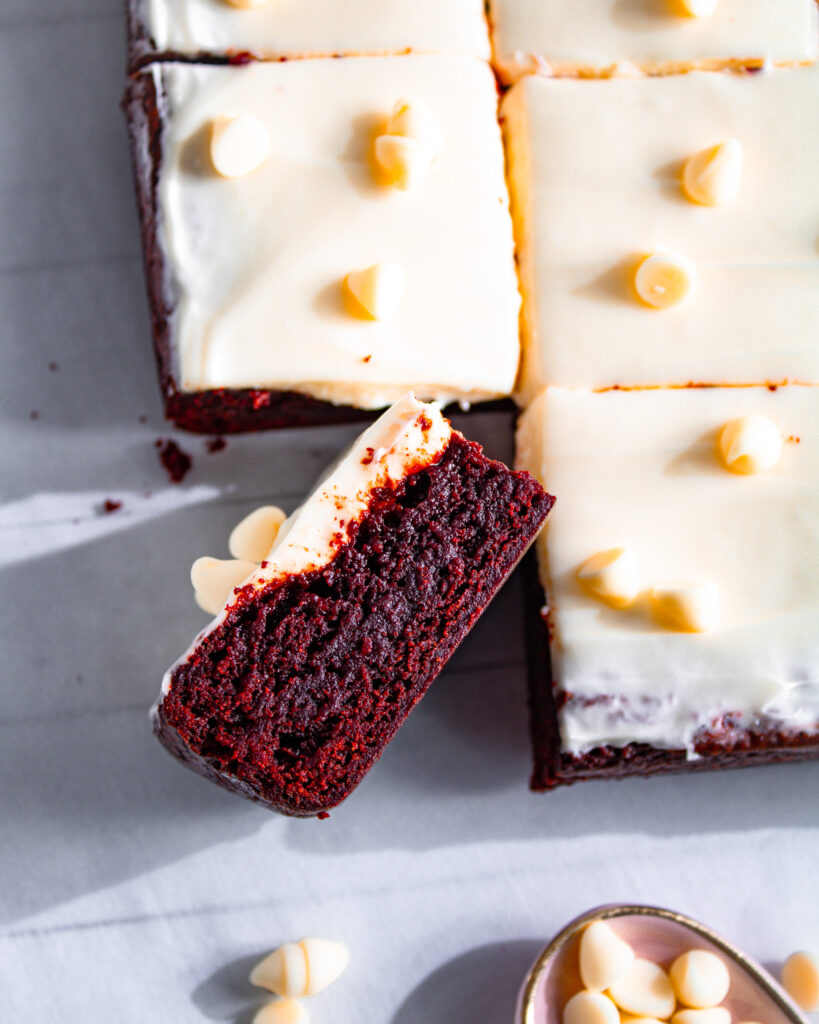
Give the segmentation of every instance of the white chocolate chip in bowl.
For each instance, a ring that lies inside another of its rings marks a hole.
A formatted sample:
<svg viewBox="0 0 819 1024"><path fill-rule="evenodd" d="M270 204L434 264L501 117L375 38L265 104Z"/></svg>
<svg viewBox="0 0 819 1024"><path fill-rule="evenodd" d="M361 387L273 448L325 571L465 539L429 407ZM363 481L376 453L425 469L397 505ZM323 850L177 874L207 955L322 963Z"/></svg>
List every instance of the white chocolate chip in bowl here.
<svg viewBox="0 0 819 1024"><path fill-rule="evenodd" d="M671 1019L671 1024L731 1024L731 1014L725 1007L719 1006L697 1009L691 1008L685 1008L675 1013Z"/></svg>
<svg viewBox="0 0 819 1024"><path fill-rule="evenodd" d="M633 604L639 593L639 576L636 561L632 552L628 548L619 547L600 552L592 556L581 565L577 572L578 581L586 592L614 608L627 608ZM588 988L606 988L606 984L598 986L587 981Z"/></svg>
<svg viewBox="0 0 819 1024"><path fill-rule="evenodd" d="M611 997L620 1009L638 1017L651 1017L663 1020L670 1018L675 1006L675 998L671 983L665 971L655 962L638 957L629 966L609 987Z"/></svg>
<svg viewBox="0 0 819 1024"><path fill-rule="evenodd" d="M400 266L389 263L379 263L361 270L350 272L344 281L346 291L367 318L383 321L390 319L396 314L402 301L405 288L405 273Z"/></svg>
<svg viewBox="0 0 819 1024"><path fill-rule="evenodd" d="M727 968L723 959L707 950L693 949L680 955L671 966L669 974L676 996L684 1006L696 1009L715 1007L722 1003L729 991L730 981ZM689 1021L681 1020L678 1024L698 1024L693 1020ZM699 1024L710 1024L704 1020Z"/></svg>
<svg viewBox="0 0 819 1024"><path fill-rule="evenodd" d="M617 1007L609 997L600 992L594 992L583 990L571 997L564 1008L562 1019L562 1024L620 1024L620 1019Z"/></svg>
<svg viewBox="0 0 819 1024"><path fill-rule="evenodd" d="M211 127L210 152L211 161L215 170L223 177L233 179L244 177L258 169L268 156L270 149L270 139L265 125L255 117L245 114L223 115L214 120Z"/></svg>
<svg viewBox="0 0 819 1024"><path fill-rule="evenodd" d="M730 980L729 991L722 1006L706 1010L688 1010L678 1005L667 976L663 988L665 1016L629 1011L620 1013L621 1024L653 1024L660 1020L668 1020L674 1012L704 1014L709 1016L685 1018L678 1024L725 1024L729 1021L758 1021L762 1024L808 1024L797 1007L767 971L740 950L706 926L679 913L661 908L636 905L612 905L593 910L571 921L541 952L524 980L516 1009L515 1024L563 1024L564 1010L575 995L587 988L580 967L580 953L583 936L594 922L604 922L617 938L633 949L636 962L642 960L667 971L679 956L694 949L711 952L724 961ZM712 1009L724 1011L713 1017ZM613 996L611 988L604 995Z"/></svg>
<svg viewBox="0 0 819 1024"><path fill-rule="evenodd" d="M664 310L683 302L693 290L696 284L697 275L693 264L681 254L668 251L658 251L644 258L639 264L635 273L634 286L638 297L647 305L656 310Z"/></svg>
<svg viewBox="0 0 819 1024"><path fill-rule="evenodd" d="M766 417L754 414L737 418L726 423L720 432L718 440L718 448L724 465L733 472L744 475L750 475L764 472L772 468L779 460L782 450L782 436L776 425Z"/></svg>
<svg viewBox="0 0 819 1024"><path fill-rule="evenodd" d="M708 206L716 206L728 203L735 198L739 190L742 175L743 153L741 142L734 138L730 138L690 156L684 166L682 176L682 186L687 197L697 204Z"/></svg>
<svg viewBox="0 0 819 1024"><path fill-rule="evenodd" d="M236 559L222 560L206 556L196 560L191 569L191 581L194 589L196 602L202 609L212 615L216 615L222 611L234 590L239 587L259 568L254 562Z"/></svg>
<svg viewBox="0 0 819 1024"><path fill-rule="evenodd" d="M253 511L238 523L230 535L228 545L230 553L234 558L256 563L260 563L266 559L280 529L286 518L284 511L276 506L263 506Z"/></svg>

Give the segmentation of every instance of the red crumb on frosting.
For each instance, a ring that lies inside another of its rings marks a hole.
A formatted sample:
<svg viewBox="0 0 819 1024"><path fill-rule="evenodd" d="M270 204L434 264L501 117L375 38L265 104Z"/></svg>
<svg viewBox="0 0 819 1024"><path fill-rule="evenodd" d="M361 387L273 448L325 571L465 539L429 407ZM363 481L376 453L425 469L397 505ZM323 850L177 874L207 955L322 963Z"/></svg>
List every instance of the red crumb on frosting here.
<svg viewBox="0 0 819 1024"><path fill-rule="evenodd" d="M369 465L373 462L375 449L372 447L367 447L365 456L361 460L361 465Z"/></svg>
<svg viewBox="0 0 819 1024"><path fill-rule="evenodd" d="M192 467L193 462L191 456L177 445L172 439L157 439L155 445L161 463L165 469L172 483L180 483Z"/></svg>

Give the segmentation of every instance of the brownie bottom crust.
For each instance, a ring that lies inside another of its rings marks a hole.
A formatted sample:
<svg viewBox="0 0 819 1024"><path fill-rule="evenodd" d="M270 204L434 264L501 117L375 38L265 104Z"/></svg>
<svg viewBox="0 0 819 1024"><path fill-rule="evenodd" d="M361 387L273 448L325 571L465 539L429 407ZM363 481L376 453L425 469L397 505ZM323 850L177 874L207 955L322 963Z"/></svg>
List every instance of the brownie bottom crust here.
<svg viewBox="0 0 819 1024"><path fill-rule="evenodd" d="M551 667L549 622L545 613L546 597L538 578L536 557L533 552L524 561L527 615L528 690L533 763L531 788L536 791L548 791L558 786L599 778L617 778L745 767L761 764L819 759L819 735L815 732L773 727L746 727L728 715L710 729L699 734L694 745L695 758L690 758L686 749L666 749L635 742L622 747L604 745L579 754L572 754L562 749L558 719L559 707L568 697L554 681Z"/></svg>
<svg viewBox="0 0 819 1024"><path fill-rule="evenodd" d="M524 553L554 501L532 477L485 458L479 446L455 434L438 463L406 477L397 487L377 489L365 516L349 527L347 539L330 564L260 590L245 586L221 623L201 639L190 656L172 671L170 689L157 708L154 731L173 755L222 786L289 815L310 816L338 805L361 780Z"/></svg>

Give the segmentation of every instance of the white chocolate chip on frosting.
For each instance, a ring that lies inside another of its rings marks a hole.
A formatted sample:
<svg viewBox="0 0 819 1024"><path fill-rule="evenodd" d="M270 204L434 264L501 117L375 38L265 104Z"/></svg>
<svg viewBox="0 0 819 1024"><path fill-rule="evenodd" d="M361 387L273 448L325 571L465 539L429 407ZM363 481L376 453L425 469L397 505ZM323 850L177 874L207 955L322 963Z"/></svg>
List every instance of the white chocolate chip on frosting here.
<svg viewBox="0 0 819 1024"><path fill-rule="evenodd" d="M234 7L242 9L254 9L259 8L268 3L268 0L225 0L228 4Z"/></svg>
<svg viewBox="0 0 819 1024"><path fill-rule="evenodd" d="M736 138L729 138L717 144L694 154L687 160L683 168L682 181L684 191L690 200L702 205L709 206L722 205L733 200L739 191L743 162L743 152L741 143Z"/></svg>
<svg viewBox="0 0 819 1024"><path fill-rule="evenodd" d="M588 990L599 991L608 988L610 984L623 974L633 961L635 957L632 947L624 940L604 921L594 921L584 931L580 941L579 962L580 977Z"/></svg>
<svg viewBox="0 0 819 1024"><path fill-rule="evenodd" d="M663 310L677 304L686 298L693 289L696 282L696 271L692 263L685 257L680 254L666 251L660 251L648 256L640 263L636 271L634 282L636 291L641 300L656 310Z"/></svg>
<svg viewBox="0 0 819 1024"><path fill-rule="evenodd" d="M374 144L374 154L377 162L384 172L389 183L402 190L409 190L419 183L427 172L432 161L432 152L426 144L416 139L400 135L386 134L377 137Z"/></svg>
<svg viewBox="0 0 819 1024"><path fill-rule="evenodd" d="M706 581L675 585L655 587L651 593L651 603L654 614L659 623L667 628L684 632L706 632L716 629L720 620L719 588L715 582Z"/></svg>
<svg viewBox="0 0 819 1024"><path fill-rule="evenodd" d="M638 958L633 961L623 974L610 985L609 990L611 997L620 1008L630 1014L642 1017L652 1017L661 1020L667 1020L674 1011L676 1000L669 978L662 968L650 961Z"/></svg>
<svg viewBox="0 0 819 1024"><path fill-rule="evenodd" d="M230 553L234 558L259 563L265 560L286 517L282 509L275 506L263 506L250 513L231 532L228 544Z"/></svg>
<svg viewBox="0 0 819 1024"><path fill-rule="evenodd" d="M379 263L362 270L350 272L345 279L345 285L348 292L370 318L377 320L387 320L394 316L402 301L405 285L405 275L403 269L395 264Z"/></svg>
<svg viewBox="0 0 819 1024"><path fill-rule="evenodd" d="M565 1006L562 1019L563 1024L620 1024L619 1014L616 1005L609 997L600 992L581 991L573 996Z"/></svg>
<svg viewBox="0 0 819 1024"><path fill-rule="evenodd" d="M731 1013L723 1006L713 1006L706 1008L685 1008L675 1013L671 1019L671 1024L731 1024Z"/></svg>
<svg viewBox="0 0 819 1024"><path fill-rule="evenodd" d="M732 471L739 474L748 475L767 471L777 463L782 451L782 437L780 431L772 421L761 415L748 415L730 421L724 425L719 435L719 450L725 466Z"/></svg>
<svg viewBox="0 0 819 1024"><path fill-rule="evenodd" d="M253 1024L309 1024L309 1015L304 1005L296 1000L284 998L270 1003L260 1009L253 1019Z"/></svg>
<svg viewBox="0 0 819 1024"><path fill-rule="evenodd" d="M284 944L257 965L250 974L251 983L268 989L279 995L293 998L313 995L330 985L347 967L349 960L349 952L343 944L329 940L314 938L305 938L297 942Z"/></svg>
<svg viewBox="0 0 819 1024"><path fill-rule="evenodd" d="M216 118L212 123L210 146L210 154L213 167L221 176L232 179L246 176L256 170L265 161L270 149L270 141L266 127L255 117L245 114L225 115Z"/></svg>
<svg viewBox="0 0 819 1024"><path fill-rule="evenodd" d="M710 17L714 12L717 6L718 0L681 0L682 6L686 13L692 17L701 18Z"/></svg>
<svg viewBox="0 0 819 1024"><path fill-rule="evenodd" d="M724 961L717 955L707 950L693 949L682 954L675 959L668 973L678 1000L687 1007L697 1009L715 1007L725 999L730 986L730 977ZM688 1024L697 1024L693 1020ZM679 1024L687 1024L684 1020Z"/></svg>
<svg viewBox="0 0 819 1024"><path fill-rule="evenodd" d="M426 104L417 99L405 97L397 101L387 123L386 134L397 135L416 140L426 146L432 157L436 156L443 147L443 134L434 116Z"/></svg>
<svg viewBox="0 0 819 1024"><path fill-rule="evenodd" d="M789 956L783 965L781 972L782 983L787 992L802 1009L809 1012L819 1010L819 958L809 952L799 951Z"/></svg>
<svg viewBox="0 0 819 1024"><path fill-rule="evenodd" d="M594 555L584 562L577 573L578 580L586 591L615 608L624 608L632 605L639 592L639 581L636 561L633 554L629 549L620 547L607 550ZM596 922L584 932L584 941L591 930L599 926L606 929L617 943L622 942L609 927L602 922ZM593 986L584 978L588 988L605 988L607 985ZM581 946L581 965L583 955Z"/></svg>
<svg viewBox="0 0 819 1024"><path fill-rule="evenodd" d="M213 615L218 614L226 605L234 589L242 585L258 567L254 562L242 560L221 560L206 556L196 560L191 569L191 578L197 603L202 609Z"/></svg>

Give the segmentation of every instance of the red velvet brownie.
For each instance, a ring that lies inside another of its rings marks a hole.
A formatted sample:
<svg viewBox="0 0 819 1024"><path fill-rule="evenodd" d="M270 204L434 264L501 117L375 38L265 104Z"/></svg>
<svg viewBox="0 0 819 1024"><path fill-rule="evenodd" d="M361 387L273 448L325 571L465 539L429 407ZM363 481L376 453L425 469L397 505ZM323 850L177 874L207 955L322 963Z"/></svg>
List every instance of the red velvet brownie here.
<svg viewBox="0 0 819 1024"><path fill-rule="evenodd" d="M523 414L518 433L518 461L561 498L538 544L540 579L530 578L530 704L536 790L588 778L665 773L819 758L819 389L793 386L782 388L706 388L600 393L547 389Z"/></svg>
<svg viewBox="0 0 819 1024"><path fill-rule="evenodd" d="M130 79L124 102L129 126L154 337L167 413L182 428L214 433L366 418L412 390L422 399L465 405L508 398L514 385L519 361L519 296L497 108L497 86L489 66L471 56L350 57L239 65L152 63Z"/></svg>
<svg viewBox="0 0 819 1024"><path fill-rule="evenodd" d="M511 471L451 428L437 409L408 396L389 410L364 433L307 500L280 529L264 561L228 598L223 610L167 675L155 714L155 731L165 746L190 767L227 788L289 815L311 816L338 805L362 779L527 549L554 502L528 473Z"/></svg>

